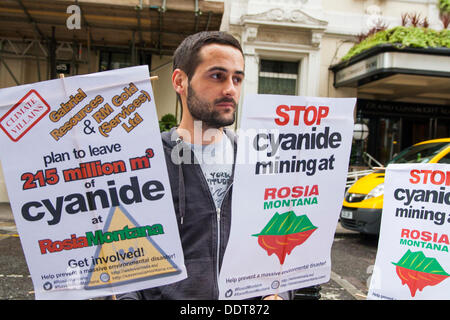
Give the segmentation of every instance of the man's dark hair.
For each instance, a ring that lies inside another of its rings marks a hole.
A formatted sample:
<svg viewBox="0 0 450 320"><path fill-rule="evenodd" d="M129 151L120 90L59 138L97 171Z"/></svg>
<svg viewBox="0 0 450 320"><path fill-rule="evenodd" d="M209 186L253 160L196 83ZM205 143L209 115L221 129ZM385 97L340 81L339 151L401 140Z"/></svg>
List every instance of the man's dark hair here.
<svg viewBox="0 0 450 320"><path fill-rule="evenodd" d="M191 79L197 67L201 62L198 53L203 46L211 44L217 44L228 45L237 48L243 55L243 51L241 46L237 39L227 33L219 31L204 31L189 36L185 38L176 50L174 54L173 70L179 68L187 74L189 80Z"/></svg>

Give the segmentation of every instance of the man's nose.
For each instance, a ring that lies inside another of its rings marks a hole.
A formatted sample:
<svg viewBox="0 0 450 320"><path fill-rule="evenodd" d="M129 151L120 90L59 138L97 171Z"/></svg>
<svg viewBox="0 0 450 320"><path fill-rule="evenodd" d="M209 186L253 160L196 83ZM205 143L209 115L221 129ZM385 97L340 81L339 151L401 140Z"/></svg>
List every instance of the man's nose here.
<svg viewBox="0 0 450 320"><path fill-rule="evenodd" d="M232 96L234 97L237 93L237 88L235 83L234 82L233 77L228 77L224 84L223 93L226 96Z"/></svg>

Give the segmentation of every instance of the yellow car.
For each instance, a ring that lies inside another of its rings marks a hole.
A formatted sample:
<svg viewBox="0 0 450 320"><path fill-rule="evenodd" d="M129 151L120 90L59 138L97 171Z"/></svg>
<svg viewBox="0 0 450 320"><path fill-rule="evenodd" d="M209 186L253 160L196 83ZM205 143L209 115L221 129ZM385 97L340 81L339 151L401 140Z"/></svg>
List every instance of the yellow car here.
<svg viewBox="0 0 450 320"><path fill-rule="evenodd" d="M340 216L340 220L342 227L365 234L379 234L383 204L384 183L385 169L377 169L372 173L356 181L346 192ZM450 163L450 138L442 138L421 142L416 144L403 150L388 163Z"/></svg>

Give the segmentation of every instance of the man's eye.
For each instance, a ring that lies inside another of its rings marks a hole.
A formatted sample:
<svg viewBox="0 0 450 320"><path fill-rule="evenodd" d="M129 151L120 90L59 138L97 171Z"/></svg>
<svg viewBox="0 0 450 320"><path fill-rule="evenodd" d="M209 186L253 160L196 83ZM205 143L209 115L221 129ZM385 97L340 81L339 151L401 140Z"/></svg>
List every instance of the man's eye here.
<svg viewBox="0 0 450 320"><path fill-rule="evenodd" d="M241 83L243 79L240 77L234 77L233 81L236 83Z"/></svg>
<svg viewBox="0 0 450 320"><path fill-rule="evenodd" d="M223 78L222 74L218 73L214 73L213 75L212 73L212 78L217 79L222 79Z"/></svg>

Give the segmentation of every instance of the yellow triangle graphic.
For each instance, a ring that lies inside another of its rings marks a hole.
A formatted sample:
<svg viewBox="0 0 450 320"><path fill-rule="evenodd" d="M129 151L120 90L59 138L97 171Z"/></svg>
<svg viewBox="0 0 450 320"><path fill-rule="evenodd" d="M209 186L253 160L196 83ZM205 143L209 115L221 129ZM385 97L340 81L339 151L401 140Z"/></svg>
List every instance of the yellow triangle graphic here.
<svg viewBox="0 0 450 320"><path fill-rule="evenodd" d="M96 289L102 287L108 287L120 285L133 282L146 280L169 276L181 273L181 270L176 266L172 260L176 254L168 255L162 251L152 238L164 233L163 226L159 224L148 226L140 227L123 207L115 207L110 210L103 232L99 230L95 233L96 239L101 240L102 244L97 243L98 247L95 255L92 259L91 273L86 284L85 289Z"/></svg>

